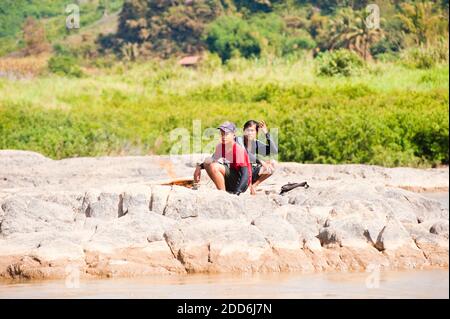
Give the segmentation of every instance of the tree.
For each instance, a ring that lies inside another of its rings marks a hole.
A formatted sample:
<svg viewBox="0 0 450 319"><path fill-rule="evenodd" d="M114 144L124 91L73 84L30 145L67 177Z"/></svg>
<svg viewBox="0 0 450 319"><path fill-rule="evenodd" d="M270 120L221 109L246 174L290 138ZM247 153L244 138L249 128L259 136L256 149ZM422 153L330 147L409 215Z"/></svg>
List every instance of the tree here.
<svg viewBox="0 0 450 319"><path fill-rule="evenodd" d="M416 44L428 46L438 38L438 36L448 32L448 21L446 22L443 15L437 6L436 6L431 2L417 2L415 3L403 3L400 5L401 11L397 16L403 24L405 31L414 35Z"/></svg>
<svg viewBox="0 0 450 319"><path fill-rule="evenodd" d="M256 34L256 33L246 21L234 16L225 16L218 19L213 23L211 24L206 37L206 42L210 51L215 52L221 57L222 61L228 61L233 55L237 53L246 58L260 55L262 49L262 45Z"/></svg>
<svg viewBox="0 0 450 319"><path fill-rule="evenodd" d="M145 18L146 14L148 10L148 2L143 0L129 0L124 3L119 19L118 31L117 35L119 39L123 39L125 42L136 43L142 43L145 38L141 36L141 29L145 29L147 25Z"/></svg>
<svg viewBox="0 0 450 319"><path fill-rule="evenodd" d="M50 45L46 37L45 30L44 26L32 17L28 17L25 21L23 27L23 36L25 44L25 48L24 51L25 55L37 55L46 52L50 51Z"/></svg>
<svg viewBox="0 0 450 319"><path fill-rule="evenodd" d="M319 8L326 13L331 13L336 11L342 8L350 8L355 10L359 10L364 8L372 1L364 0L295 0L299 4L311 4L316 7Z"/></svg>
<svg viewBox="0 0 450 319"><path fill-rule="evenodd" d="M161 56L165 57L178 53L185 53L192 54L202 50L204 45L201 39L207 24L219 16L223 11L222 1L218 0L187 0L183 1L179 0L129 0L124 3L123 9L120 15L118 32L117 35L119 45L124 45L128 43L137 43L140 47L141 53L145 54L156 53Z"/></svg>
<svg viewBox="0 0 450 319"><path fill-rule="evenodd" d="M253 13L256 12L271 12L273 9L273 5L282 1L278 0L234 0L234 2L238 10L246 9Z"/></svg>
<svg viewBox="0 0 450 319"><path fill-rule="evenodd" d="M364 11L354 11L350 9L341 9L331 24L330 34L333 34L329 40L328 50L333 50L339 48L345 48L354 51L366 60L372 57L370 51L371 46L382 38L383 34L381 29L369 28L366 22L366 15Z"/></svg>

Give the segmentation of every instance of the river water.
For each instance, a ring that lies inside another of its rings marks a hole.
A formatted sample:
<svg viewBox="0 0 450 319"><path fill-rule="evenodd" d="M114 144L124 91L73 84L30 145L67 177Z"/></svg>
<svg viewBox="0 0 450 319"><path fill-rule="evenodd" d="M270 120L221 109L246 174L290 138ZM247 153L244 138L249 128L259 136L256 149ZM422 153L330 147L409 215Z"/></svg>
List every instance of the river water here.
<svg viewBox="0 0 450 319"><path fill-rule="evenodd" d="M25 283L6 283L0 284L0 298L179 298L183 299L198 298L282 298L286 299L309 298L449 298L449 270L429 270L425 271L381 272L376 271L364 273L296 274L217 275L158 276L133 279L115 279L82 281L78 282L52 281Z"/></svg>
<svg viewBox="0 0 450 319"><path fill-rule="evenodd" d="M381 271L374 269L369 272L297 274L293 273L262 274L215 275L153 276L134 279L79 280L31 282L18 283L14 282L0 282L0 298L178 298L182 299L201 298L312 298L449 298L449 270L403 271ZM449 204L448 193L437 193L433 194L423 194L439 201L448 208Z"/></svg>

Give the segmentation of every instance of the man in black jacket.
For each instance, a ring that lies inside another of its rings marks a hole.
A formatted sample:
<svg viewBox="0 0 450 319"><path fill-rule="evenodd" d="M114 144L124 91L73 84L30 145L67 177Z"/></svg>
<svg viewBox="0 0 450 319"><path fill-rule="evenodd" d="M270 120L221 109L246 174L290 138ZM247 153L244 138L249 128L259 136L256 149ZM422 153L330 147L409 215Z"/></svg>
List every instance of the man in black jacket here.
<svg viewBox="0 0 450 319"><path fill-rule="evenodd" d="M244 136L236 138L236 142L247 150L252 167L252 183L249 188L252 195L256 195L256 189L259 185L261 183L272 175L275 169L274 165L274 161L270 160L267 161L259 157L265 157L275 155L279 152L276 144L270 135L265 121L248 120L244 125ZM264 133L266 140L266 144L257 139L260 130Z"/></svg>

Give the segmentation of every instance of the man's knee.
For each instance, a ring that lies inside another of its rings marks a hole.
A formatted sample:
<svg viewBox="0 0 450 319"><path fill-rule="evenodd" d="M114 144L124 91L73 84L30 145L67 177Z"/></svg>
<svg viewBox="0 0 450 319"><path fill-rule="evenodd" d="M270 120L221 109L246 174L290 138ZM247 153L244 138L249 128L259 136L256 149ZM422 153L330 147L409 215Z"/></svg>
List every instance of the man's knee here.
<svg viewBox="0 0 450 319"><path fill-rule="evenodd" d="M212 163L205 163L204 166L205 170L207 170L209 172L219 172L220 170L220 166L219 166L220 164L214 162Z"/></svg>
<svg viewBox="0 0 450 319"><path fill-rule="evenodd" d="M272 176L275 172L275 168L272 166L271 165L268 169L264 168L261 169L259 175L263 175L268 177Z"/></svg>

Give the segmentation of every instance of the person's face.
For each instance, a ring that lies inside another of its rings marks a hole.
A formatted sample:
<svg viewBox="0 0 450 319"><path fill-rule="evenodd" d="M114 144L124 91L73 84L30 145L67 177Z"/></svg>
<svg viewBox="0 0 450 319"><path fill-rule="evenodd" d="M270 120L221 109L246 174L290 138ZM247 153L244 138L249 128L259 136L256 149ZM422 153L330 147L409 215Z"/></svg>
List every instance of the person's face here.
<svg viewBox="0 0 450 319"><path fill-rule="evenodd" d="M220 132L221 134L221 142L224 144L229 144L234 142L234 140L235 134L230 132L226 132L221 130Z"/></svg>
<svg viewBox="0 0 450 319"><path fill-rule="evenodd" d="M252 125L248 127L244 130L244 135L246 136L248 140L256 140L257 134L257 130L256 125Z"/></svg>

